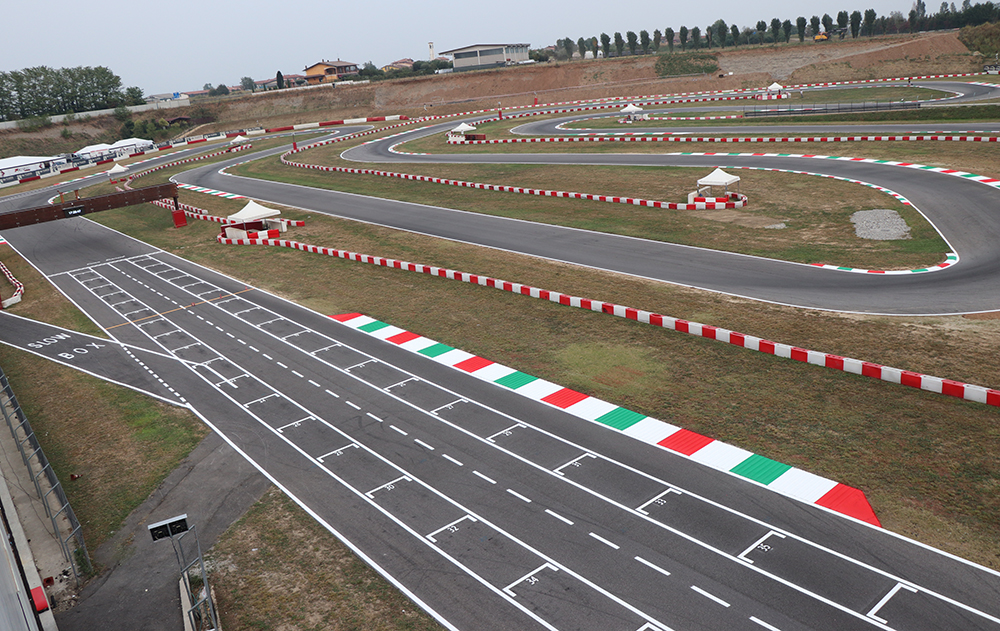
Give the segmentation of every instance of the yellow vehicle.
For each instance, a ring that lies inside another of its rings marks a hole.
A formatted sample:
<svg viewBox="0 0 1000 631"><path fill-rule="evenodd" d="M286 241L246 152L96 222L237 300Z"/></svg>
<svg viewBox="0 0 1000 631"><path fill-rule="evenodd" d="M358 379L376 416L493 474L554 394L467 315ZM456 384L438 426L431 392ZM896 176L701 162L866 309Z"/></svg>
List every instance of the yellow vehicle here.
<svg viewBox="0 0 1000 631"><path fill-rule="evenodd" d="M829 33L820 33L815 36L814 39L815 42L826 41L829 39Z"/></svg>

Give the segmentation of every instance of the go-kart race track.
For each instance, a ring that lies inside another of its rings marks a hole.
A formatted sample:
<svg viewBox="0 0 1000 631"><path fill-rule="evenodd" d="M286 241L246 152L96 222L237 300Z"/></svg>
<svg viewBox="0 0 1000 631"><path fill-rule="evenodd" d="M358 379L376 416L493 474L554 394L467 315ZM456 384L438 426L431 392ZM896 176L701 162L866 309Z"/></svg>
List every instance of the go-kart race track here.
<svg viewBox="0 0 1000 631"><path fill-rule="evenodd" d="M112 337L110 342L1 313L0 341L190 408L323 524L450 629L598 629L602 630L739 629L790 631L805 629L1000 629L1000 574L857 520L770 490L756 478L733 475L580 418L405 349L88 221L77 218L5 231L8 242ZM801 307L888 314L944 314L1000 309L999 189L960 177L891 165L802 157L757 155L590 155L586 154L406 155L400 142L453 128L451 121L348 149L345 159L368 162L497 163L775 168L832 175L877 184L907 197L938 229L961 260L941 271L904 275L861 274L264 181L224 175L218 171L249 156L194 169L174 178L183 183L424 234L695 287ZM519 128L519 133L563 134L549 121ZM963 98L1000 97L1000 90L972 86ZM957 128L996 131L1000 126L959 124ZM52 195L49 189L17 201L23 204ZM831 133L856 133L831 124Z"/></svg>

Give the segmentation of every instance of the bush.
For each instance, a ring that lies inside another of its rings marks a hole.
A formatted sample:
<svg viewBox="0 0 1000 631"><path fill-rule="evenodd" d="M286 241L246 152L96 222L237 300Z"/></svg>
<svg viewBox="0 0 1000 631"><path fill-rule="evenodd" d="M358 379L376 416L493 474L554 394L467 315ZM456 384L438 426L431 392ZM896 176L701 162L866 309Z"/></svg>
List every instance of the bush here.
<svg viewBox="0 0 1000 631"><path fill-rule="evenodd" d="M124 105L118 105L114 110L114 117L120 122L124 123L131 119L132 114L128 107Z"/></svg>
<svg viewBox="0 0 1000 631"><path fill-rule="evenodd" d="M970 51L977 51L988 57L993 57L1000 52L1000 23L987 23L976 26L968 26L961 29L959 35L959 39Z"/></svg>
<svg viewBox="0 0 1000 631"><path fill-rule="evenodd" d="M17 125L18 129L25 132L32 132L49 127L53 124L49 116L36 116L26 119L18 120Z"/></svg>
<svg viewBox="0 0 1000 631"><path fill-rule="evenodd" d="M715 54L696 52L687 52L685 53L661 54L657 60L655 67L657 75L661 77L696 74L708 74L713 73L719 69Z"/></svg>

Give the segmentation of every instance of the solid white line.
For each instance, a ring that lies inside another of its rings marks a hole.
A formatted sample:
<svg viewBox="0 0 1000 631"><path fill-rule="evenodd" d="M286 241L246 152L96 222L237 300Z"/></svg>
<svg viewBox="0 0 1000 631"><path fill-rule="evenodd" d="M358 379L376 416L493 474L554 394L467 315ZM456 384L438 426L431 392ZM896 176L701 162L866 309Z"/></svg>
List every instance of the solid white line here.
<svg viewBox="0 0 1000 631"><path fill-rule="evenodd" d="M648 561L638 556L634 557L634 559L639 562L656 571L666 576L670 576L671 573Z"/></svg>
<svg viewBox="0 0 1000 631"><path fill-rule="evenodd" d="M574 522L554 512L549 509L545 509L545 512L550 515L569 525L574 525Z"/></svg>
<svg viewBox="0 0 1000 631"><path fill-rule="evenodd" d="M472 473L492 484L496 484L496 481L481 473L475 470Z"/></svg>
<svg viewBox="0 0 1000 631"><path fill-rule="evenodd" d="M531 503L532 500L525 496L509 488L505 490L510 494L526 502L527 503Z"/></svg>
<svg viewBox="0 0 1000 631"><path fill-rule="evenodd" d="M753 560L747 558L744 556L756 548L766 540L773 535L775 535L781 538L785 538L785 536L772 530L770 530L736 557L752 564Z"/></svg>
<svg viewBox="0 0 1000 631"><path fill-rule="evenodd" d="M594 538L608 546L616 550L620 549L620 546L596 534L597 533L590 532L589 535Z"/></svg>
<svg viewBox="0 0 1000 631"><path fill-rule="evenodd" d="M901 588L916 593L918 590L902 583L898 583L865 615L883 624L888 624L887 620L875 615Z"/></svg>
<svg viewBox="0 0 1000 631"><path fill-rule="evenodd" d="M447 454L442 454L442 457L454 463L459 466L463 466L463 463L452 457Z"/></svg>
<svg viewBox="0 0 1000 631"><path fill-rule="evenodd" d="M692 585L691 589L704 596L710 599L727 608L730 607L730 604L723 600L696 586Z"/></svg>
<svg viewBox="0 0 1000 631"><path fill-rule="evenodd" d="M752 615L749 619L753 622L761 626L770 631L782 631L776 627L765 622L753 616Z"/></svg>
<svg viewBox="0 0 1000 631"><path fill-rule="evenodd" d="M512 596L516 596L511 588L521 582L524 581L540 571L547 568L553 571L558 571L558 568L550 563L545 563L534 570L526 574L502 589Z"/></svg>

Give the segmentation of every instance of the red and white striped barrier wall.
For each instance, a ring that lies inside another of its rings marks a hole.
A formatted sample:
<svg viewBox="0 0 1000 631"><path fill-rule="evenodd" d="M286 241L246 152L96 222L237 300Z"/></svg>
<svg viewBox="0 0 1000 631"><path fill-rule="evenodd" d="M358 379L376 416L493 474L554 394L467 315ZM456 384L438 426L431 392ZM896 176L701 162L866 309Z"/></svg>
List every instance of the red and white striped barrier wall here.
<svg viewBox="0 0 1000 631"><path fill-rule="evenodd" d="M580 419L626 435L641 442L661 448L709 467L761 485L780 494L863 521L875 526L881 526L863 491L679 427L528 374L358 313L331 315L334 320L379 339L540 403L560 409Z"/></svg>
<svg viewBox="0 0 1000 631"><path fill-rule="evenodd" d="M817 142L826 143L871 141L876 142L920 141L979 142L1000 142L1000 136L948 135L892 135L872 136L768 137L761 136L743 137L669 135L673 132L658 132L636 133L625 134L615 133L572 136L509 138L480 140L448 139L448 144L470 145L541 143L579 142L667 142L690 143L797 143ZM406 154L395 149L395 153Z"/></svg>
<svg viewBox="0 0 1000 631"><path fill-rule="evenodd" d="M774 94L756 94L753 99L760 100L772 100L785 99L789 98L788 93L778 93Z"/></svg>
<svg viewBox="0 0 1000 631"><path fill-rule="evenodd" d="M694 203L672 203L634 198L598 195L572 192L525 188L501 185L496 185L393 172L342 167L333 167L293 162L282 156L281 161L288 166L331 172L372 175L463 187L492 191L525 194L530 195L579 199L676 210L731 209L746 207L748 201L745 195L737 194L735 198L721 202L701 201Z"/></svg>
<svg viewBox="0 0 1000 631"><path fill-rule="evenodd" d="M24 289L23 284L18 281L4 264L0 261L0 270L3 274L14 287L14 291L11 297L0 301L0 308L7 308L19 302L20 302Z"/></svg>
<svg viewBox="0 0 1000 631"><path fill-rule="evenodd" d="M979 403L1000 407L1000 390L955 381L832 354L800 348L729 330L615 304L567 295L526 285L458 271L301 243L296 241L279 239L228 239L221 236L217 237L218 243L236 245L263 245L283 247L386 267L425 274L485 286L565 305L616 316L738 346L767 354L916 388Z"/></svg>

